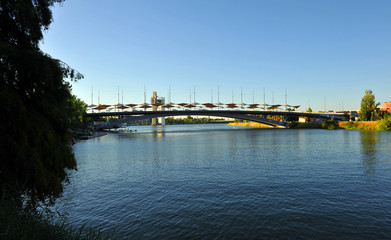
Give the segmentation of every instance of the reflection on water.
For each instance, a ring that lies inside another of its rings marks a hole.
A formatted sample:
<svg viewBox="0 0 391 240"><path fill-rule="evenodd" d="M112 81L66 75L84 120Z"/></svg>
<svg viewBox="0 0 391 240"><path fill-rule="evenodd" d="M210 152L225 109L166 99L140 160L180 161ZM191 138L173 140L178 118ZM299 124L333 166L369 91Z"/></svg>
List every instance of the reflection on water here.
<svg viewBox="0 0 391 240"><path fill-rule="evenodd" d="M164 137L165 133L166 132L162 129L153 129L152 132L153 137L159 138Z"/></svg>
<svg viewBox="0 0 391 240"><path fill-rule="evenodd" d="M377 144L378 133L373 131L360 131L361 150L362 152L362 161L365 173L371 173L375 172L376 161L376 156L377 152L376 148Z"/></svg>

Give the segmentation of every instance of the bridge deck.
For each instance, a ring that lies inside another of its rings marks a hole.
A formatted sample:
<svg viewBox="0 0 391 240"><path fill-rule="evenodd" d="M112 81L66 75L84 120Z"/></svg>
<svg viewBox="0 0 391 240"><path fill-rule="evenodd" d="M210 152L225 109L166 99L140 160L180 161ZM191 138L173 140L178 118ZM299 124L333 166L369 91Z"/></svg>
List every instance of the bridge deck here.
<svg viewBox="0 0 391 240"><path fill-rule="evenodd" d="M285 116L298 116L298 117L302 116L318 118L330 118L330 114L318 113L299 112L277 111L258 111L250 110L252 111L244 110L170 110L166 110L164 111L137 111L105 112L91 113L87 113L87 116L91 117L108 116L124 116L147 115L154 115L158 114L164 116L170 116L193 115L204 115L215 116L215 114L236 114L234 113L242 114L261 115L268 116L266 115L272 116L276 115Z"/></svg>
<svg viewBox="0 0 391 240"><path fill-rule="evenodd" d="M148 111L116 112L88 113L87 116L91 117L112 116L122 116L122 119L115 120L99 125L98 128L107 128L115 125L119 125L128 122L137 121L147 119L160 117L179 116L190 115L207 116L211 116L245 120L257 122L276 127L287 127L288 123L281 121L277 121L260 116L274 116L278 115L289 116L301 116L321 118L329 118L329 116L316 113L289 112L287 111L282 112L272 111L263 111L231 110L183 110L181 111Z"/></svg>

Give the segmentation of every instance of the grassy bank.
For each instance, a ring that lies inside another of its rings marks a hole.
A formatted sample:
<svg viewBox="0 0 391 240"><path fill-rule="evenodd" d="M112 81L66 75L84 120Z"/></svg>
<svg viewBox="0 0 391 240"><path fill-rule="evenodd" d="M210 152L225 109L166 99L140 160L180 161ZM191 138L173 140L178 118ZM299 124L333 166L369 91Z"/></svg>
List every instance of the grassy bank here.
<svg viewBox="0 0 391 240"><path fill-rule="evenodd" d="M296 129L336 129L355 130L378 131L391 131L391 117L386 117L382 119L377 121L356 121L358 122L342 121L338 122L338 121L329 120L325 122L319 123L291 123L289 128ZM227 124L230 126L253 127L272 128L272 127L264 124L252 122L235 122Z"/></svg>
<svg viewBox="0 0 391 240"><path fill-rule="evenodd" d="M62 220L54 220L53 214L34 212L27 212L20 209L13 204L7 201L1 200L0 205L0 239L35 240L55 239L58 240L78 240L85 239L87 240L92 239L96 240L105 239L115 239L114 233L103 234L101 231L81 225L79 229L73 228L67 224Z"/></svg>
<svg viewBox="0 0 391 240"><path fill-rule="evenodd" d="M272 126L260 123L254 122L232 122L227 125L231 126L248 127L252 127L269 128L273 128Z"/></svg>
<svg viewBox="0 0 391 240"><path fill-rule="evenodd" d="M291 128L302 129L310 128L315 129L339 129L352 130L375 131L390 131L391 129L391 119L381 119L383 120L375 121L360 121L356 122L344 121L334 121L330 120L322 123L295 123L291 125Z"/></svg>
<svg viewBox="0 0 391 240"><path fill-rule="evenodd" d="M321 123L292 123L289 128L300 129L333 129L337 128L337 124L335 123L336 124L325 123L327 124ZM249 127L268 128L275 128L272 126L260 123L254 122L233 122L228 124L230 126ZM335 127L330 127L330 125L334 126Z"/></svg>
<svg viewBox="0 0 391 240"><path fill-rule="evenodd" d="M369 121L349 122L339 122L339 127L348 130L360 130L379 131L391 131L391 116L387 116L382 119L377 121Z"/></svg>
<svg viewBox="0 0 391 240"><path fill-rule="evenodd" d="M339 122L339 127L343 129L350 130L366 130L373 131L378 130L378 126L379 122L377 121L369 121L351 122L341 122L343 121Z"/></svg>

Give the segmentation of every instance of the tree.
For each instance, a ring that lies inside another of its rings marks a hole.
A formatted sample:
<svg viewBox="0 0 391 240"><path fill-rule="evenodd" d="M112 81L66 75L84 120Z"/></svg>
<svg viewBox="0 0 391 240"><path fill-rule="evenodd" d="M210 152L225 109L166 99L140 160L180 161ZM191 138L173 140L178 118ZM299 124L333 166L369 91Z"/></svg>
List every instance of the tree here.
<svg viewBox="0 0 391 240"><path fill-rule="evenodd" d="M344 112L342 118L343 121L349 121L350 116L348 112Z"/></svg>
<svg viewBox="0 0 391 240"><path fill-rule="evenodd" d="M79 115L80 105L74 104L70 85L66 80L75 81L84 77L59 60L50 57L39 49L38 44L43 37L42 30L47 30L52 20L51 6L64 0L8 0L0 2L0 113L0 160L0 196L32 208L41 203L50 204L63 193L63 184L68 178L66 169L76 169L76 162L71 149L69 130L71 126L73 117Z"/></svg>
<svg viewBox="0 0 391 240"><path fill-rule="evenodd" d="M86 120L87 105L85 102L78 98L74 95L73 94L69 100L68 98L68 101L71 107L69 114L71 114L69 116L71 120L71 129L72 131L76 131L84 129L87 127L87 118Z"/></svg>
<svg viewBox="0 0 391 240"><path fill-rule="evenodd" d="M311 114L312 110L310 107L307 109L307 112L310 112Z"/></svg>
<svg viewBox="0 0 391 240"><path fill-rule="evenodd" d="M373 120L373 115L377 107L377 105L375 102L375 97L371 90L366 90L364 95L362 98L361 103L361 107L360 109L361 113L359 114L360 120L364 121Z"/></svg>

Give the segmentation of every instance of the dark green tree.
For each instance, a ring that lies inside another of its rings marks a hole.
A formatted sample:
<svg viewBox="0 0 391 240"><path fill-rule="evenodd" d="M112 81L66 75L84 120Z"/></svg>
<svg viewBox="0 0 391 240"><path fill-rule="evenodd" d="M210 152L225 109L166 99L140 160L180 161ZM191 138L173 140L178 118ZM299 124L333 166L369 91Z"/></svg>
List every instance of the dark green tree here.
<svg viewBox="0 0 391 240"><path fill-rule="evenodd" d="M307 112L312 112L313 110L309 107L307 110Z"/></svg>
<svg viewBox="0 0 391 240"><path fill-rule="evenodd" d="M18 202L33 208L40 204L52 204L57 197L61 196L63 189L63 182L67 180L67 169L76 169L76 162L72 152L69 131L74 117L80 114L80 109L74 103L69 81L74 81L83 77L78 73L59 60L50 57L39 49L39 43L43 36L42 31L47 30L52 20L51 6L63 0L7 0L0 2L0 118L0 171L1 197Z"/></svg>
<svg viewBox="0 0 391 240"><path fill-rule="evenodd" d="M366 121L373 120L374 114L377 107L376 103L375 102L375 97L371 90L366 90L364 96L362 97L361 104L360 112L359 116L361 121Z"/></svg>
<svg viewBox="0 0 391 240"><path fill-rule="evenodd" d="M71 120L71 129L74 133L76 131L85 129L87 126L86 111L87 113L87 105L85 102L78 98L74 95L72 95L72 96L68 101L71 107L70 109L70 113L71 115L69 116Z"/></svg>
<svg viewBox="0 0 391 240"><path fill-rule="evenodd" d="M350 117L350 116L348 112L344 112L342 118L343 121L349 121Z"/></svg>

